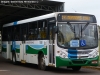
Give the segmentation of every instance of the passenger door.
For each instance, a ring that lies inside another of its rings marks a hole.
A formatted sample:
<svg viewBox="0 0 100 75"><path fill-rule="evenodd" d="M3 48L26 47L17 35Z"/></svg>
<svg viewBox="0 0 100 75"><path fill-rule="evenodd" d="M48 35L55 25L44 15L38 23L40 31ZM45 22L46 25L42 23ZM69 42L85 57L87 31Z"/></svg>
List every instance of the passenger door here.
<svg viewBox="0 0 100 75"><path fill-rule="evenodd" d="M55 64L55 49L54 45L55 35L54 31L55 23L51 23L53 24L49 24L49 62Z"/></svg>
<svg viewBox="0 0 100 75"><path fill-rule="evenodd" d="M8 43L7 50L8 48L7 57L9 59L11 59L12 55L11 57L12 53L11 55L11 46L12 34L12 27L8 27L9 30L7 32L9 33L7 35L8 39Z"/></svg>
<svg viewBox="0 0 100 75"><path fill-rule="evenodd" d="M16 61L20 61L20 26L18 25L14 25L12 28L12 49L11 47L12 52L15 52L16 57Z"/></svg>
<svg viewBox="0 0 100 75"><path fill-rule="evenodd" d="M21 45L20 50L20 61L23 63L27 62L26 61L26 49L25 44L27 32L27 24L23 24L20 26L21 34L21 42L22 40L20 47Z"/></svg>

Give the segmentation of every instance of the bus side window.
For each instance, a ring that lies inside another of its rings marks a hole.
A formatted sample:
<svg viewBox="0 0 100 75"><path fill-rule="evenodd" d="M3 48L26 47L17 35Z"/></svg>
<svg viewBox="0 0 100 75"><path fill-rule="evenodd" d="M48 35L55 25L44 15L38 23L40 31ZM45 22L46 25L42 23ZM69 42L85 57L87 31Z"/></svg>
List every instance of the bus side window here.
<svg viewBox="0 0 100 75"><path fill-rule="evenodd" d="M12 26L9 26L8 29L9 29L8 32L8 41L11 41L12 39Z"/></svg>
<svg viewBox="0 0 100 75"><path fill-rule="evenodd" d="M38 21L38 39L46 39L47 37L47 24L46 20L41 20L43 21Z"/></svg>
<svg viewBox="0 0 100 75"><path fill-rule="evenodd" d="M27 34L28 29L27 31L28 26L27 28L28 24L29 23L23 23L25 24L20 24L20 32L21 40L23 41L27 40L27 36L28 32Z"/></svg>
<svg viewBox="0 0 100 75"><path fill-rule="evenodd" d="M41 31L39 27L38 30L38 39L41 39Z"/></svg>
<svg viewBox="0 0 100 75"><path fill-rule="evenodd" d="M29 32L28 39L31 40L35 39L34 30L35 29L30 29Z"/></svg>
<svg viewBox="0 0 100 75"><path fill-rule="evenodd" d="M8 37L7 28L8 27L4 27L3 29L3 33L2 40L4 41L8 41L7 35Z"/></svg>
<svg viewBox="0 0 100 75"><path fill-rule="evenodd" d="M13 29L13 40L18 41L20 40L20 26L18 25L16 26L14 26Z"/></svg>
<svg viewBox="0 0 100 75"><path fill-rule="evenodd" d="M50 40L54 40L55 38L55 31L54 33L55 29L54 31L55 27L55 24L50 24L49 27L49 38Z"/></svg>
<svg viewBox="0 0 100 75"><path fill-rule="evenodd" d="M33 22L29 23L29 29L28 36L28 40L36 40L37 38L37 22Z"/></svg>
<svg viewBox="0 0 100 75"><path fill-rule="evenodd" d="M46 39L46 32L45 28L41 28L41 37L42 39Z"/></svg>

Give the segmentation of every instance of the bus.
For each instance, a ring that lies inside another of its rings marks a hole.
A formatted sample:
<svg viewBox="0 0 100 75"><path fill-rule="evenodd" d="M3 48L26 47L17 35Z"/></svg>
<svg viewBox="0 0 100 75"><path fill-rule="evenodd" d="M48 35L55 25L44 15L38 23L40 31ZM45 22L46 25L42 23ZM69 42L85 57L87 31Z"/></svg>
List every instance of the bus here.
<svg viewBox="0 0 100 75"><path fill-rule="evenodd" d="M73 70L78 71L80 70L82 66L98 66L99 55L98 40L98 36L97 21L95 15L83 13L74 12L76 13L60 12L53 12L55 13L51 13L35 17L18 21L13 22L3 25L2 30L2 55L5 59L9 59L14 63L12 64L17 64L17 62L26 63L37 64L39 69L42 70L46 70L48 66L57 67L55 68L64 67L70 68Z"/></svg>

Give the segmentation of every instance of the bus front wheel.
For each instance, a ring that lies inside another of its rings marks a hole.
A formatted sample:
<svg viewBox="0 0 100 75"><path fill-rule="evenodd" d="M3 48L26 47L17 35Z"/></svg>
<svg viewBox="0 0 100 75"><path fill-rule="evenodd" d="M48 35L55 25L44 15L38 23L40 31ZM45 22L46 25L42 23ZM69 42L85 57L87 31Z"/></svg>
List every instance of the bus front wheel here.
<svg viewBox="0 0 100 75"><path fill-rule="evenodd" d="M76 66L71 68L75 71L79 71L81 68L81 66Z"/></svg>
<svg viewBox="0 0 100 75"><path fill-rule="evenodd" d="M46 69L45 61L44 54L40 54L39 57L39 69L43 70L47 70Z"/></svg>

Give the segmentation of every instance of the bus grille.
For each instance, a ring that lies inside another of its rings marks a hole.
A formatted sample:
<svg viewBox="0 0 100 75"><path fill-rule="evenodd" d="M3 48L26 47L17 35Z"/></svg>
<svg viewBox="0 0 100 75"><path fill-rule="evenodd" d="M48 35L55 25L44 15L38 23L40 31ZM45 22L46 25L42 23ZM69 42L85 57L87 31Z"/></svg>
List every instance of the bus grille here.
<svg viewBox="0 0 100 75"><path fill-rule="evenodd" d="M84 64L88 61L86 60L72 60L72 63L75 64Z"/></svg>
<svg viewBox="0 0 100 75"><path fill-rule="evenodd" d="M93 51L91 50L82 50L84 51L79 50L75 51L76 50L69 50L68 53L71 54L77 54L75 53L80 54L88 54Z"/></svg>
<svg viewBox="0 0 100 75"><path fill-rule="evenodd" d="M89 50L86 50L88 51L78 51L78 54L88 54L93 51Z"/></svg>

